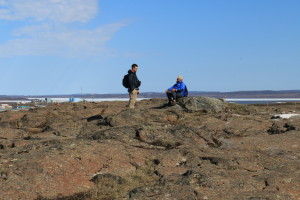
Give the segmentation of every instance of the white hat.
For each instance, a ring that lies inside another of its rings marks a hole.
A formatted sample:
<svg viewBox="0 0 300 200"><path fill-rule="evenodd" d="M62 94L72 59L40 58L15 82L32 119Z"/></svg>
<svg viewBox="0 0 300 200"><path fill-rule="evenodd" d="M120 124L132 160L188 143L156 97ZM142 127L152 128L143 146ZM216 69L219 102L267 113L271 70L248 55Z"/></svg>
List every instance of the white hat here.
<svg viewBox="0 0 300 200"><path fill-rule="evenodd" d="M179 75L178 74L177 78L183 80L183 76Z"/></svg>

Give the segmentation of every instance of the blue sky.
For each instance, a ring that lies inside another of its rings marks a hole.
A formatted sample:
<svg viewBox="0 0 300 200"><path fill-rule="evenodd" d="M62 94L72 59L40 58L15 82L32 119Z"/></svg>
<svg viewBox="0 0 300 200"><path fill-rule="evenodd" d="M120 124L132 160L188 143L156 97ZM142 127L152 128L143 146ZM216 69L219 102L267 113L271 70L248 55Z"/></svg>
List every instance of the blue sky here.
<svg viewBox="0 0 300 200"><path fill-rule="evenodd" d="M0 85L0 95L34 95L86 93L126 93L121 83L123 76L134 62L140 66L138 76L142 83L141 92L162 92L176 81L176 75L184 75L184 81L191 91L229 91L252 90L288 90L299 89L300 65L300 0L133 0L0 0L0 66L1 72Z"/></svg>

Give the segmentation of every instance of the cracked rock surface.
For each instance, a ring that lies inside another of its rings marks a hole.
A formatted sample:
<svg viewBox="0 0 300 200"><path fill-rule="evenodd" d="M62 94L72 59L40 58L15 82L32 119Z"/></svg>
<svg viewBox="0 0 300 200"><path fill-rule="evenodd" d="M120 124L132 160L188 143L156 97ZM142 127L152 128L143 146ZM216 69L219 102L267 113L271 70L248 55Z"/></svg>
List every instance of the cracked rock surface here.
<svg viewBox="0 0 300 200"><path fill-rule="evenodd" d="M167 107L165 99L152 99L138 102L137 109L131 110L126 108L127 102L69 103L38 108L27 111L13 112L9 111L0 113L0 199L7 200L23 199L54 200L84 199L89 200L97 199L152 200L210 200L300 200L300 117L282 118L272 118L272 116L293 111L300 112L300 107L293 104L251 105L228 104L219 99L198 97L185 98L175 106Z"/></svg>

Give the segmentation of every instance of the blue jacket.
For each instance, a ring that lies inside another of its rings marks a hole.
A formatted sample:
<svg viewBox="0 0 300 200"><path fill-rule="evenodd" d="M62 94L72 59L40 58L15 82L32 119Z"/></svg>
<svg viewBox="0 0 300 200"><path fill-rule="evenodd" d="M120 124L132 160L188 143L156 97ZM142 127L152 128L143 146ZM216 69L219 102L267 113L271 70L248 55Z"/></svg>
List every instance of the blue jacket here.
<svg viewBox="0 0 300 200"><path fill-rule="evenodd" d="M175 84L171 87L167 90L169 90L176 89L176 93L181 93L183 97L187 97L188 93L187 87L186 86L182 81L180 82L177 81L176 84Z"/></svg>

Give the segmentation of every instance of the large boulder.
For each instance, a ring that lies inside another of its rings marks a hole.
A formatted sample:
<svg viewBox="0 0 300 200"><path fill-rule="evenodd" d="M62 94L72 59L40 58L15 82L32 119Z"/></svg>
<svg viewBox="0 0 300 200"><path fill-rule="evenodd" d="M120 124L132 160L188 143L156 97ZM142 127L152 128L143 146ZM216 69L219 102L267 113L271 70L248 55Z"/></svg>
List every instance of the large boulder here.
<svg viewBox="0 0 300 200"><path fill-rule="evenodd" d="M206 97L186 97L188 98L183 98L179 103L184 109L190 112L201 111L205 112L206 113L218 113L224 111L226 107L226 103L221 99Z"/></svg>

